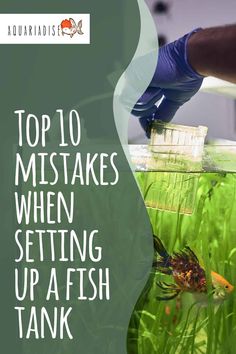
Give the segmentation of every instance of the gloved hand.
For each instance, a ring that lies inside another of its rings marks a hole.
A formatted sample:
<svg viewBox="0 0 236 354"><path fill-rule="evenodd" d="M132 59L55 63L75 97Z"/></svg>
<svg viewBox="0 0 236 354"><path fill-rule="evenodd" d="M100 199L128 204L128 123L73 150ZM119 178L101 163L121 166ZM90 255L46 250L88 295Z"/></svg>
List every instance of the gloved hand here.
<svg viewBox="0 0 236 354"><path fill-rule="evenodd" d="M160 48L159 51L157 66L152 80L149 86L132 110L132 114L140 118L140 123L146 133L147 137L150 137L150 133L152 122L157 119L168 122L172 119L179 107L189 100L200 88L204 77L196 72L190 65L188 62L187 53L187 43L190 36L195 32L199 31L201 29L197 29L175 41ZM162 101L158 107L154 104L162 98ZM147 65L148 58L144 58L143 65ZM142 71L141 67L138 68Z"/></svg>

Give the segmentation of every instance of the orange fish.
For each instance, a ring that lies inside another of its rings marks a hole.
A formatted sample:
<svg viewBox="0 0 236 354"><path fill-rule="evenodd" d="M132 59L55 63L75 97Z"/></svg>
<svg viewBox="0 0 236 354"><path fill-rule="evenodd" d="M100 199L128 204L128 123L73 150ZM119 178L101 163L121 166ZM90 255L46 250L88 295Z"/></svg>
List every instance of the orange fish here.
<svg viewBox="0 0 236 354"><path fill-rule="evenodd" d="M153 263L153 267L162 274L172 275L175 283L171 284L164 282L158 282L157 285L162 291L162 296L157 296L157 300L171 300L183 292L189 292L194 294L200 302L206 300L207 288L205 271L201 266L197 257L191 249L186 246L183 251L173 253L173 255L169 255L160 239L156 236L154 236L154 247L156 254L156 259ZM211 272L212 284L212 293L214 302L221 302L234 290L234 286L229 283L224 277L213 271Z"/></svg>
<svg viewBox="0 0 236 354"><path fill-rule="evenodd" d="M59 27L59 28L61 31L62 35L67 34L65 35L70 35L71 39L77 32L79 35L83 35L84 34L82 30L82 20L79 21L77 25L73 18L68 18L70 19L64 19L61 23Z"/></svg>

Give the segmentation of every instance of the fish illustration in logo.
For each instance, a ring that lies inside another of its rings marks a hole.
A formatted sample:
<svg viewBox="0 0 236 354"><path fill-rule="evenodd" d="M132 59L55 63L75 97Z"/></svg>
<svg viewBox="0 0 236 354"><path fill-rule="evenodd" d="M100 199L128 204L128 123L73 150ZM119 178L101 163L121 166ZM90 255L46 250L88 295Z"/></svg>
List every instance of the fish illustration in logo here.
<svg viewBox="0 0 236 354"><path fill-rule="evenodd" d="M69 20L67 19L63 20L60 25L59 27L63 36L64 34L69 35L70 35L71 39L77 32L79 35L83 35L84 34L82 30L82 20L79 21L77 25L73 18L69 18Z"/></svg>

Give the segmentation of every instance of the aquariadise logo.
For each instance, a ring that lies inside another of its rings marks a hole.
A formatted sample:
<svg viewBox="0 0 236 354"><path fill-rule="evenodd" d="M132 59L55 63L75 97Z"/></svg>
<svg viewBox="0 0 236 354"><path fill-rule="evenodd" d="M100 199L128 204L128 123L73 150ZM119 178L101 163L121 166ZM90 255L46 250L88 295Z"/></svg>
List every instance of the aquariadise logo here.
<svg viewBox="0 0 236 354"><path fill-rule="evenodd" d="M82 20L79 21L77 26L76 23L74 20L75 19L70 18L69 20L66 19L61 22L60 27L62 35L64 35L65 34L70 36L72 38L77 32L79 35L83 35L84 33L82 30Z"/></svg>
<svg viewBox="0 0 236 354"><path fill-rule="evenodd" d="M73 14L73 17L66 14L0 14L0 44L90 44L90 14Z"/></svg>

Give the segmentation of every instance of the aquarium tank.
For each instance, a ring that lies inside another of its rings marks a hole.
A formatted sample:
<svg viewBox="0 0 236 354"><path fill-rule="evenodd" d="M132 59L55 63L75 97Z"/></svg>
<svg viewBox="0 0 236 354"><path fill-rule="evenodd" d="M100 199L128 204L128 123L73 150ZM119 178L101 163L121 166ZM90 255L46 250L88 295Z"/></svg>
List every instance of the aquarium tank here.
<svg viewBox="0 0 236 354"><path fill-rule="evenodd" d="M207 129L203 127L194 128L158 124L152 130L151 145L130 145L130 153L137 182L144 201L153 231L154 245L153 267L148 281L136 304L130 321L127 343L128 354L165 354L184 353L235 354L236 341L236 274L236 144L231 143L227 145L204 144Z"/></svg>

